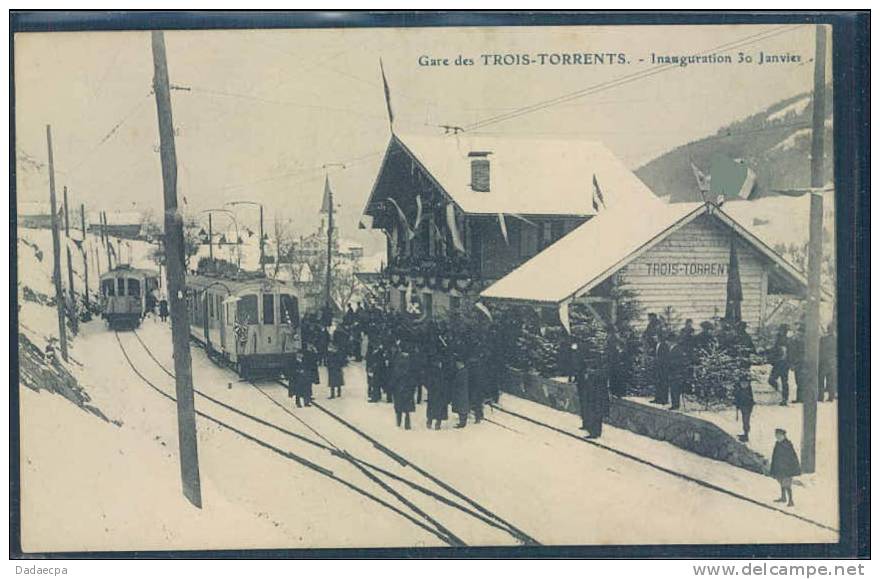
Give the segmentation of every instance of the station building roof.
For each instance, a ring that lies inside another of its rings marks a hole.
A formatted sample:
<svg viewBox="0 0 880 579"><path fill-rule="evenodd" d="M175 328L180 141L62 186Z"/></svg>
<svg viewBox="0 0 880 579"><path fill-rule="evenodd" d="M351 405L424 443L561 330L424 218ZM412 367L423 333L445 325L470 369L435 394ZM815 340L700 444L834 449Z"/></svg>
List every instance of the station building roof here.
<svg viewBox="0 0 880 579"><path fill-rule="evenodd" d="M429 135L399 133L392 135L365 211L369 215L372 204L393 195L395 183L383 178L387 166L394 162L414 163L420 166L460 210L467 214L495 215L499 213L529 215L588 216L596 214L592 204L594 174L608 208L657 200L646 185L601 143L582 139L567 139L526 136L490 136L464 133L456 135ZM471 188L471 153L485 155L489 162L490 182L489 191L476 191ZM410 159L399 159L401 151Z"/></svg>
<svg viewBox="0 0 880 579"><path fill-rule="evenodd" d="M480 296L488 300L559 304L584 295L671 234L700 216L709 214L731 229L750 246L774 265L771 272L790 293L801 295L806 293L806 280L803 274L765 243L734 220L720 208L702 203L688 203L666 204L660 203L649 207L639 206L619 207L603 211L483 291Z"/></svg>

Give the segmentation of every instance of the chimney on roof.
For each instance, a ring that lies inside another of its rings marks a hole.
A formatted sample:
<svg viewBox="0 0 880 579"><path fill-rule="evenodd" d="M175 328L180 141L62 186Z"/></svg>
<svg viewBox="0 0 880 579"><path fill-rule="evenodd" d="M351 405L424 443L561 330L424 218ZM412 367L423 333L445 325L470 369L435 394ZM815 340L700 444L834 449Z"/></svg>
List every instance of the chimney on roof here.
<svg viewBox="0 0 880 579"><path fill-rule="evenodd" d="M491 153L487 151L474 151L469 154L471 165L471 188L473 191L484 192L490 191L490 161L488 157Z"/></svg>

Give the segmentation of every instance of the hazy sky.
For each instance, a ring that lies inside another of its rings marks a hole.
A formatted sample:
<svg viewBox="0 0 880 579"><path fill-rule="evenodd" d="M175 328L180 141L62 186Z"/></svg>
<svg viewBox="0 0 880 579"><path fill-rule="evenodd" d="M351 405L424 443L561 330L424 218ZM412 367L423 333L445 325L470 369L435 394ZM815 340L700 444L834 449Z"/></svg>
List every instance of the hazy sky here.
<svg viewBox="0 0 880 579"><path fill-rule="evenodd" d="M165 33L171 83L192 90L172 92L179 165L179 193L189 213L243 198L265 203L268 221L278 214L302 230L315 224L322 193L324 163L347 162L347 169L330 168L332 185L342 206L342 224L347 236L358 237L353 227L371 189L389 133L378 63L381 56L391 89L397 131L437 132L437 124L463 125L650 69L652 53L668 55L693 54L779 28L774 26L615 27L550 27L232 31L176 31ZM150 92L153 72L149 32L23 33L15 37L16 131L17 151L46 163L45 124L52 124L58 187L68 184L73 203L111 210L148 209L161 213L162 195L155 102ZM561 134L602 141L633 169L676 146L715 132L718 128L793 95L811 90L814 27L792 26L775 36L723 54L749 53L757 62L759 52L799 54L802 64L682 66L480 129L492 134ZM628 65L484 66L481 54L585 53L625 53ZM44 169L19 180L19 201L47 201L49 176ZM475 59L475 66L419 67L419 56L454 59L459 55ZM238 208L240 221L255 223L256 212Z"/></svg>

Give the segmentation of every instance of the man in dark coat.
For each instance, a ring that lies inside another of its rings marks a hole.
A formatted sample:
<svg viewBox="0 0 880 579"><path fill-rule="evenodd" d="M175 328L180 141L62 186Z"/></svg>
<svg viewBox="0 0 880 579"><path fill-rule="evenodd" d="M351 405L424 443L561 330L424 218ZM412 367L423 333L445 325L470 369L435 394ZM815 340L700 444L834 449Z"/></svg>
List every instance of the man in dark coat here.
<svg viewBox="0 0 880 579"><path fill-rule="evenodd" d="M734 405L739 410L742 420L743 434L737 437L741 442L749 442L750 424L751 415L755 404L753 392L750 381L746 380L738 383L735 388L734 395Z"/></svg>
<svg viewBox="0 0 880 579"><path fill-rule="evenodd" d="M413 345L410 349L410 355L411 373L415 386L415 394L416 404L421 404L423 399L423 389L426 384L425 376L426 378L428 360L425 351L425 345L423 341L421 344Z"/></svg>
<svg viewBox="0 0 880 579"><path fill-rule="evenodd" d="M394 393L393 398L397 426L400 427L402 422L406 431L411 429L410 413L415 411L415 383L410 355L405 349L401 349L396 354L392 362L391 371L391 382Z"/></svg>
<svg viewBox="0 0 880 579"><path fill-rule="evenodd" d="M608 386L608 375L602 368L595 370L589 370L585 371L587 385L584 403L586 409L583 413L586 429L588 433L587 438L593 439L601 437L604 419L608 416L610 409L610 398Z"/></svg>
<svg viewBox="0 0 880 579"><path fill-rule="evenodd" d="M829 325L827 333L821 336L819 347L819 367L818 400L832 402L837 395L837 341L836 332L833 324Z"/></svg>
<svg viewBox="0 0 880 579"><path fill-rule="evenodd" d="M162 297L159 302L159 313L161 321L164 322L168 319L169 313L169 309L168 302L166 298Z"/></svg>
<svg viewBox="0 0 880 579"><path fill-rule="evenodd" d="M330 390L330 399L341 397L341 389L344 384L343 369L346 363L346 358L345 353L334 346L329 349L328 356L328 360L327 364L328 370L328 383Z"/></svg>
<svg viewBox="0 0 880 579"><path fill-rule="evenodd" d="M372 403L379 402L381 398L382 385L386 378L386 371L387 365L384 346L380 341L370 339L366 359L366 367L368 386L368 401Z"/></svg>
<svg viewBox="0 0 880 579"><path fill-rule="evenodd" d="M623 369L624 342L614 326L609 326L604 347L604 358L609 378L609 390L616 396L621 397L626 394L626 382Z"/></svg>
<svg viewBox="0 0 880 579"><path fill-rule="evenodd" d="M467 424L468 415L470 410L469 382L468 367L464 362L456 357L454 364L451 403L452 411L456 413L459 419L456 428L464 428Z"/></svg>
<svg viewBox="0 0 880 579"><path fill-rule="evenodd" d="M449 391L447 377L448 373L441 353L438 352L430 357L428 365L428 372L426 373L427 403L426 413L427 425L429 429L433 426L435 430L440 430L442 421L448 420Z"/></svg>
<svg viewBox="0 0 880 579"><path fill-rule="evenodd" d="M794 403L799 403L803 402L807 379L807 369L805 353L805 328L803 323L799 324L796 333L789 339L788 348L788 364L793 372L796 386Z"/></svg>
<svg viewBox="0 0 880 579"><path fill-rule="evenodd" d="M788 382L790 368L789 361L789 347L788 326L782 323L779 327L774 345L769 353L769 360L772 365L770 376L768 382L774 389L779 390L779 383L781 380L781 400L780 405L785 406L788 404L789 394L789 380Z"/></svg>
<svg viewBox="0 0 880 579"><path fill-rule="evenodd" d="M475 352L469 358L467 364L468 369L469 399L470 405L474 415L475 423L479 423L483 420L484 406L487 399L487 393L486 389L487 383L487 369L485 357Z"/></svg>
<svg viewBox="0 0 880 579"><path fill-rule="evenodd" d="M774 502L785 502L787 495L788 506L794 506L792 491L792 478L801 475L801 467L795 450L791 442L787 437L785 429L777 428L775 431L776 441L771 459L770 474L780 483L781 497Z"/></svg>
<svg viewBox="0 0 880 579"><path fill-rule="evenodd" d="M655 356L655 395L652 403L664 405L669 403L670 385L669 379L672 368L672 361L670 355L670 336L666 333L661 331L659 335Z"/></svg>
<svg viewBox="0 0 880 579"><path fill-rule="evenodd" d="M325 326L319 326L315 331L315 342L317 354L317 364L326 366L330 341L330 335Z"/></svg>
<svg viewBox="0 0 880 579"><path fill-rule="evenodd" d="M675 410L680 409L681 395L684 390L688 368L688 357L685 349L681 343L681 337L675 339L671 333L667 338L668 348L664 357L665 365L665 369L664 374L667 381L671 403L670 409Z"/></svg>

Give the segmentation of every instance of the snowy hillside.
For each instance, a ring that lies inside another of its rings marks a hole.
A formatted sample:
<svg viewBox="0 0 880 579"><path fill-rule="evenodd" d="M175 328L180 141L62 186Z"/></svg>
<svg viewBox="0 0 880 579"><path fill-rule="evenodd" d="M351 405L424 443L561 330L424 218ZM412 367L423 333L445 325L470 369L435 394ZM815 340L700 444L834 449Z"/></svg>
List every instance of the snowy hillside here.
<svg viewBox="0 0 880 579"><path fill-rule="evenodd" d="M759 113L720 129L715 134L673 149L639 168L636 173L658 197L667 198L672 202L701 201L700 193L690 164L691 160L704 172L708 172L712 154L721 153L735 159L741 159L756 172L756 196L763 196L771 190L808 187L810 183L810 158L812 99L810 94L801 94L780 102ZM833 94L829 84L826 97L825 126L825 173L827 181L833 181Z"/></svg>

